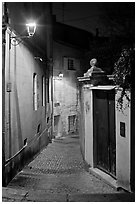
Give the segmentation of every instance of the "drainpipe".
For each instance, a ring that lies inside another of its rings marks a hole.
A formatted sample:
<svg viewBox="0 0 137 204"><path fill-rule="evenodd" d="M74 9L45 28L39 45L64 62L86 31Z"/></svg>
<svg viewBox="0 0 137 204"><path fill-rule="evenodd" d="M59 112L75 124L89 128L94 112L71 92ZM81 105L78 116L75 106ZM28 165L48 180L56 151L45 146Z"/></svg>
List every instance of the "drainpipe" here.
<svg viewBox="0 0 137 204"><path fill-rule="evenodd" d="M3 16L2 23L2 186L6 186L5 175L5 54L6 48L5 50L6 42L6 32L8 21L8 15L6 3L4 3L6 2L2 3L2 18Z"/></svg>

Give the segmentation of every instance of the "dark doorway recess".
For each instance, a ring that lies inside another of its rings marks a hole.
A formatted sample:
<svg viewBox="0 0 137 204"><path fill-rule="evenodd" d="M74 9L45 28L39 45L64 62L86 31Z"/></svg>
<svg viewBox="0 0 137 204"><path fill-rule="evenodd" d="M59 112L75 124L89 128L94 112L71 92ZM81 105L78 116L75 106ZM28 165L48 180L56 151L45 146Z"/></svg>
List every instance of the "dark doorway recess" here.
<svg viewBox="0 0 137 204"><path fill-rule="evenodd" d="M108 173L114 177L116 176L116 146L115 125L115 91L113 90L94 90L93 95L94 100L93 104L94 108L93 107L94 127L93 125L94 131L94 163L96 167Z"/></svg>
<svg viewBox="0 0 137 204"><path fill-rule="evenodd" d="M70 115L72 116L68 116L68 132L75 132L76 126L76 115Z"/></svg>

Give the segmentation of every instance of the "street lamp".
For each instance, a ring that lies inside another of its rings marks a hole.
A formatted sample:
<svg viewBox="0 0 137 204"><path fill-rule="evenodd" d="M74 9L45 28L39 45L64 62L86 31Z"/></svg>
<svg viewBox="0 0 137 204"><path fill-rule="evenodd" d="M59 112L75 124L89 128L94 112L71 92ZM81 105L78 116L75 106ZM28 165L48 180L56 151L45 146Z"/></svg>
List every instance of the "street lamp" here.
<svg viewBox="0 0 137 204"><path fill-rule="evenodd" d="M36 23L34 22L32 23L30 23L26 24L28 34L31 38L34 34L36 29Z"/></svg>
<svg viewBox="0 0 137 204"><path fill-rule="evenodd" d="M28 38L32 37L35 33L36 29L36 23L34 22L33 22L26 24L26 26L28 35L26 36L11 36L11 39L14 39L12 38L16 39L20 38L20 39L24 38Z"/></svg>
<svg viewBox="0 0 137 204"><path fill-rule="evenodd" d="M61 71L59 74L59 78L62 79L63 77L63 73Z"/></svg>

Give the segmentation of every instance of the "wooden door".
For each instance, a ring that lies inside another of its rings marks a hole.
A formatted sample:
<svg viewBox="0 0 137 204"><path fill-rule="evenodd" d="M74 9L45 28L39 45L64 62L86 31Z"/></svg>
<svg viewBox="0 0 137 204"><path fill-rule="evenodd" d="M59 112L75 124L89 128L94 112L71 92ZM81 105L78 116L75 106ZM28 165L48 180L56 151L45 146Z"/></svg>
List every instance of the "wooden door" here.
<svg viewBox="0 0 137 204"><path fill-rule="evenodd" d="M105 171L110 174L115 175L116 173L116 147L115 128L115 94L113 90L94 90L94 116L93 115L94 121L94 139L95 149L94 147L96 154L95 153L96 162L96 166L104 171Z"/></svg>

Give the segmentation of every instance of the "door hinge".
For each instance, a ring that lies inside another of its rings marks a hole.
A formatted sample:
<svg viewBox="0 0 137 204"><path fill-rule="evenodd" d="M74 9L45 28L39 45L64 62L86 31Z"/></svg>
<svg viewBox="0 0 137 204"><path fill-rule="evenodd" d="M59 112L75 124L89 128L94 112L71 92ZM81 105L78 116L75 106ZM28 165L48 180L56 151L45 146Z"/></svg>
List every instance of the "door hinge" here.
<svg viewBox="0 0 137 204"><path fill-rule="evenodd" d="M11 88L12 85L10 81L8 84L7 82L7 92L11 92L12 91Z"/></svg>

